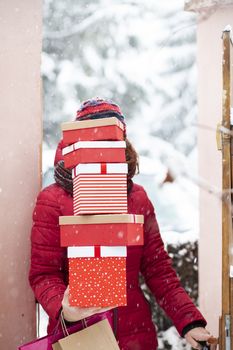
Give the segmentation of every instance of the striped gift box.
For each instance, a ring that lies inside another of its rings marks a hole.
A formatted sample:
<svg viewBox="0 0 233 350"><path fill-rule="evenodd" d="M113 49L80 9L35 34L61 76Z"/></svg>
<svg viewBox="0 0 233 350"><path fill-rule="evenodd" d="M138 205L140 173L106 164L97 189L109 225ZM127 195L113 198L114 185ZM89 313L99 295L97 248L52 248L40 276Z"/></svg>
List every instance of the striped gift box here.
<svg viewBox="0 0 233 350"><path fill-rule="evenodd" d="M93 175L78 175L73 181L73 201L74 215L90 214L119 213L127 213L127 176L123 174L109 175Z"/></svg>
<svg viewBox="0 0 233 350"><path fill-rule="evenodd" d="M74 215L93 214L118 213L127 213L127 173L128 169L126 163L113 164L109 163L110 164L80 164L72 170L73 184L73 201Z"/></svg>

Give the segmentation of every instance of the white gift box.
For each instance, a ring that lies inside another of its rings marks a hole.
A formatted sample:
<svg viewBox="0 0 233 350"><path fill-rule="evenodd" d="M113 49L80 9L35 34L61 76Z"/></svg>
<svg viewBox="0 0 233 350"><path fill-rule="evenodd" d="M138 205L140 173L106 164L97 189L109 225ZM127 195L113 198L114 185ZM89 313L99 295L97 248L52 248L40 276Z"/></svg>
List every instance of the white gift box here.
<svg viewBox="0 0 233 350"><path fill-rule="evenodd" d="M79 164L74 168L72 170L72 178L75 178L77 175L82 174L127 174L128 172L128 164L126 163L91 163L87 164Z"/></svg>
<svg viewBox="0 0 233 350"><path fill-rule="evenodd" d="M68 258L73 258L92 257L126 257L127 255L127 247L125 246L80 246L78 247L68 247L67 254L68 254Z"/></svg>

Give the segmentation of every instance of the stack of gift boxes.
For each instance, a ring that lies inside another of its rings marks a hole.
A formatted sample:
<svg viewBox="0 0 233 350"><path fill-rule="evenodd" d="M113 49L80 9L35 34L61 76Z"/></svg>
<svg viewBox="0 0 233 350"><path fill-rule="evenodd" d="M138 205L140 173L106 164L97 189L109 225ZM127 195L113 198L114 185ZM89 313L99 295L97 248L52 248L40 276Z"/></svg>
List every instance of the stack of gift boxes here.
<svg viewBox="0 0 233 350"><path fill-rule="evenodd" d="M62 123L63 139L64 147L62 152L66 168L72 169L73 189L73 216L63 216L59 217L61 246L68 248L69 270L69 301L71 306L88 307L100 307L123 306L127 304L126 293L126 266L127 246L143 244L143 215L128 214L127 201L127 177L128 167L125 154L126 144L124 140L124 125L115 117L99 119Z"/></svg>

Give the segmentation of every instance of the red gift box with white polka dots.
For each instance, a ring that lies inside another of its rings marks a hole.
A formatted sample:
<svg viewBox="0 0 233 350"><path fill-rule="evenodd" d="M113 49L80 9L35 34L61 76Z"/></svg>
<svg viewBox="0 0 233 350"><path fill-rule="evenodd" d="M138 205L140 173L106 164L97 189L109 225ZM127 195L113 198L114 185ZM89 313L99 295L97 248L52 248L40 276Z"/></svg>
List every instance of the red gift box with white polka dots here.
<svg viewBox="0 0 233 350"><path fill-rule="evenodd" d="M84 257L82 258L69 258L69 302L71 306L86 307L106 307L127 306L126 280L126 257Z"/></svg>
<svg viewBox="0 0 233 350"><path fill-rule="evenodd" d="M127 304L126 295L126 263L127 247L123 246L78 246L74 247L68 247L69 271L69 301L72 306L86 307L99 306L97 307L123 306Z"/></svg>

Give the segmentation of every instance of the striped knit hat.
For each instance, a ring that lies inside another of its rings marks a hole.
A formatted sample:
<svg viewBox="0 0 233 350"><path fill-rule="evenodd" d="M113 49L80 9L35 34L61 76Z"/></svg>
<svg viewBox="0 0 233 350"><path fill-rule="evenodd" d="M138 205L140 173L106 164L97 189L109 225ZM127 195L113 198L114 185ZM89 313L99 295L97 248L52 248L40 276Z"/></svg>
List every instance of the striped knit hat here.
<svg viewBox="0 0 233 350"><path fill-rule="evenodd" d="M114 117L118 118L123 124L124 126L124 131L126 136L126 126L123 114L122 113L119 106L112 101L111 100L107 100L96 97L85 101L83 102L78 110L76 115L76 119L77 121L93 119L105 118Z"/></svg>

